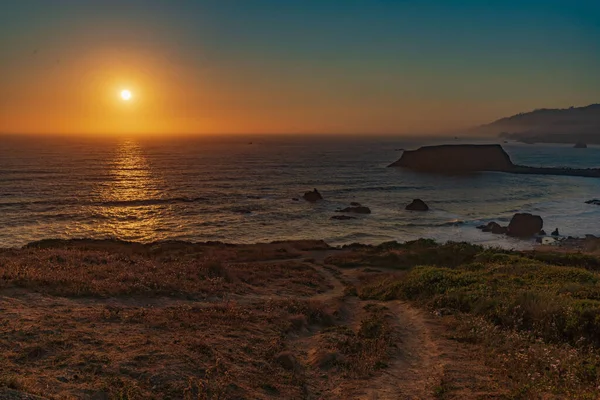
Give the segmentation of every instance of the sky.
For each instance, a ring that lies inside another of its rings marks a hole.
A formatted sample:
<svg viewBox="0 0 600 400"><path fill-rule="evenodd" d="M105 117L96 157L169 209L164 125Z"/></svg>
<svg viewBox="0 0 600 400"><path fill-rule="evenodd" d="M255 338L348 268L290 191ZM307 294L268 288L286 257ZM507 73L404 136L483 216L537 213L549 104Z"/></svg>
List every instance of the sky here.
<svg viewBox="0 0 600 400"><path fill-rule="evenodd" d="M108 135L131 133L165 135L188 134L269 133L434 134L452 132L534 108L560 108L600 102L600 0L506 0L502 1L370 0L9 0L0 3L0 133L52 133ZM132 100L124 102L119 94L126 89L132 92Z"/></svg>

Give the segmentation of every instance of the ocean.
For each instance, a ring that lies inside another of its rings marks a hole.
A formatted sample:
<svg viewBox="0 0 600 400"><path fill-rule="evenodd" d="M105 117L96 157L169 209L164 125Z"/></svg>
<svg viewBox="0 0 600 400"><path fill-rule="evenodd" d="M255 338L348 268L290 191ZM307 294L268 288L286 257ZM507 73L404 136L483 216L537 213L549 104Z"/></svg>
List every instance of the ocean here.
<svg viewBox="0 0 600 400"><path fill-rule="evenodd" d="M542 215L547 233L557 227L564 236L600 235L600 206L585 204L586 199L600 198L600 179L556 176L517 175L490 172L465 175L433 175L386 167L401 156L400 148L413 149L422 145L464 142L456 139L414 139L382 137L277 135L273 136L236 136L189 138L72 138L0 136L0 247L16 247L45 238L115 238L131 241L149 242L158 240L221 241L231 243L250 243L292 239L322 239L335 246L356 242L373 244L391 240L404 241L425 237L444 242L449 240L520 249L531 247L533 242L480 232L474 227L492 220L507 223L515 212L529 212ZM600 147L577 149L564 145L507 143L502 145L515 163L534 166L600 167ZM371 215L358 215L356 220L330 220L337 208L349 206L350 202L359 202L373 210ZM405 211L404 207L414 198L422 198L432 210L424 213ZM302 193L317 187L326 200L313 204L301 200Z"/></svg>

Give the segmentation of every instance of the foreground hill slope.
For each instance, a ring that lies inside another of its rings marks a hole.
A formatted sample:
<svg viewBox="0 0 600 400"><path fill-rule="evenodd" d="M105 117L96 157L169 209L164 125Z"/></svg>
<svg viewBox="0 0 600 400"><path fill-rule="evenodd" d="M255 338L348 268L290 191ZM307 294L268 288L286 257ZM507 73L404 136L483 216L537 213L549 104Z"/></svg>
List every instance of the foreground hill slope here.
<svg viewBox="0 0 600 400"><path fill-rule="evenodd" d="M26 398L23 392L51 399L87 398L94 399L363 399L434 398L457 399L494 398L594 398L600 381L600 356L596 350L600 333L600 259L582 254L523 253L489 250L463 243L439 245L427 240L399 244L394 242L376 246L352 245L339 250L319 241L285 242L253 245L193 244L182 242L140 244L111 241L56 241L40 242L22 249L0 249L0 398Z"/></svg>

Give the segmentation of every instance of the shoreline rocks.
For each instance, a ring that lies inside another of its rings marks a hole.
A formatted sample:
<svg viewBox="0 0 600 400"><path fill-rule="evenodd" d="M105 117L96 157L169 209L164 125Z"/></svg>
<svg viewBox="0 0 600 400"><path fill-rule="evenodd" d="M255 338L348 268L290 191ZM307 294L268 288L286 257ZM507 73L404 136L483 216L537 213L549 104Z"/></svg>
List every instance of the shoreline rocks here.
<svg viewBox="0 0 600 400"><path fill-rule="evenodd" d="M352 220L357 219L357 217L344 215L335 215L331 217L330 218L330 219L335 220Z"/></svg>
<svg viewBox="0 0 600 400"><path fill-rule="evenodd" d="M512 218L508 226L508 230L507 234L510 236L519 237L532 237L538 234L543 228L543 219L538 215L533 215L529 213L516 213Z"/></svg>
<svg viewBox="0 0 600 400"><path fill-rule="evenodd" d="M494 234L505 234L508 232L508 228L503 226L502 226L496 222L492 221L485 225L484 225L479 226L476 228L482 230L482 232L490 232Z"/></svg>
<svg viewBox="0 0 600 400"><path fill-rule="evenodd" d="M492 221L485 225L482 225L475 227L483 232L489 232L495 234L505 234L509 236L521 238L528 238L536 236L544 236L547 234L543 229L543 220L540 216L527 213L516 213L512 218L508 226L501 226L498 222ZM554 236L559 236L558 228L551 234Z"/></svg>
<svg viewBox="0 0 600 400"><path fill-rule="evenodd" d="M411 211L428 211L429 209L428 205L422 200L420 199L414 199L411 203L406 206L405 209Z"/></svg>

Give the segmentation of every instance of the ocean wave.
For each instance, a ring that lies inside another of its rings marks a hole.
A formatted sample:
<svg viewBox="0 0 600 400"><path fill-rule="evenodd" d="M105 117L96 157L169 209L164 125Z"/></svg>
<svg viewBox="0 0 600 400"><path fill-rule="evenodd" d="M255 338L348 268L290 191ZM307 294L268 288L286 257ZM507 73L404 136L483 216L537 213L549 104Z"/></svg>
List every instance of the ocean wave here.
<svg viewBox="0 0 600 400"><path fill-rule="evenodd" d="M146 199L124 200L107 201L95 203L94 205L102 206L115 207L139 206L158 205L166 204L187 203L193 203L205 201L209 200L203 197L197 197L193 198L185 197L175 197L177 198L157 199Z"/></svg>
<svg viewBox="0 0 600 400"><path fill-rule="evenodd" d="M70 205L112 207L124 207L143 206L169 204L186 203L193 203L207 201L209 200L204 197L196 197L192 198L188 197L174 197L176 198L156 199L143 199L123 200L101 201L83 201L66 199L51 201L33 201L0 203L0 208L20 207L22 208L30 206L42 206L46 205L57 206L65 206Z"/></svg>
<svg viewBox="0 0 600 400"><path fill-rule="evenodd" d="M402 225L404 227L441 227L456 226L460 226L466 224L466 221L458 220L454 221L450 221L439 223L426 223L422 224L416 223L410 223Z"/></svg>
<svg viewBox="0 0 600 400"><path fill-rule="evenodd" d="M360 192L382 192L386 191L407 190L424 190L429 188L426 186L374 186L370 187L345 188L343 188L333 190L330 192L337 193Z"/></svg>

